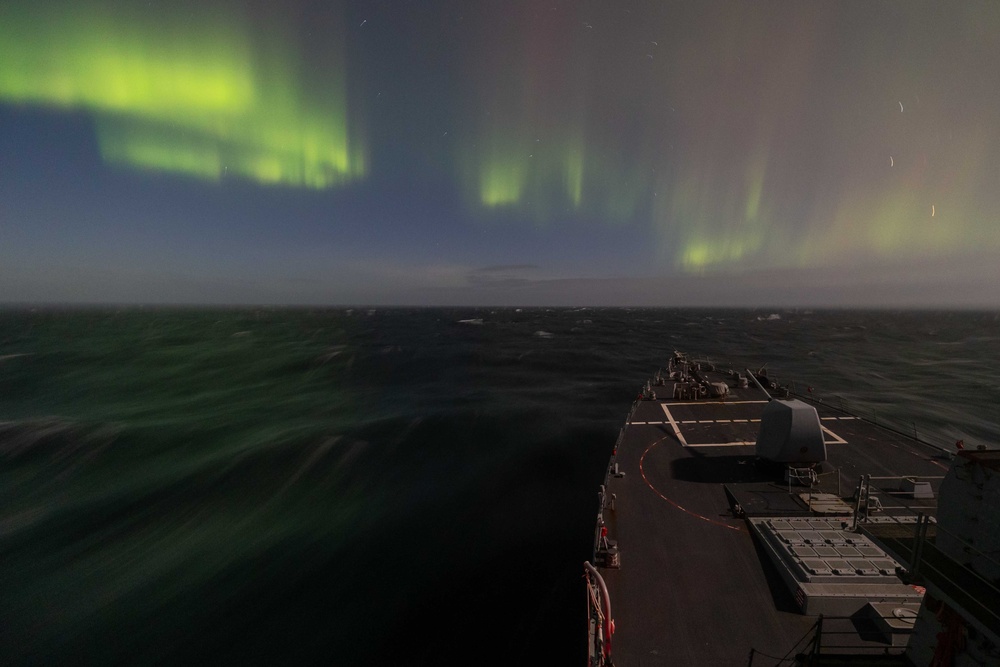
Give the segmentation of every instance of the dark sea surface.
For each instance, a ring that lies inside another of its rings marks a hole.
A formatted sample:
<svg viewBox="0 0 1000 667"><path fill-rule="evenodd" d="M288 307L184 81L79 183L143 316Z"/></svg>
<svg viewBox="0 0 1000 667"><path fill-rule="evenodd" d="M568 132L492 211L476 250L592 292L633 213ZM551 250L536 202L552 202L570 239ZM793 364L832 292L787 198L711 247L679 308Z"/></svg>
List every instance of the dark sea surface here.
<svg viewBox="0 0 1000 667"><path fill-rule="evenodd" d="M1000 444L1000 320L997 313L588 309L381 309L373 310L0 310L0 663L238 663L417 664L583 664L585 617L582 564L591 554L598 490L615 437L638 389L676 349L742 368L766 363L771 376L905 430L942 447Z"/></svg>

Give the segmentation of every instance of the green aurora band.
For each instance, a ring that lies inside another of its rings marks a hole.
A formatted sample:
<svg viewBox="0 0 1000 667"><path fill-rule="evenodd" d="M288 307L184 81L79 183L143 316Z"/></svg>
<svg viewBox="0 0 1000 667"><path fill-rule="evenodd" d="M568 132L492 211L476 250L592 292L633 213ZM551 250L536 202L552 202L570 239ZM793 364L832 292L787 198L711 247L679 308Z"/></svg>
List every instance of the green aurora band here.
<svg viewBox="0 0 1000 667"><path fill-rule="evenodd" d="M572 218L599 220L601 224L619 225L630 223L649 206L652 189L651 166L632 145L627 149L595 119L594 78L601 79L599 87L608 83L600 73L600 54L589 50L591 35L581 30L583 9L572 5L550 13L529 4L510 8L502 23L480 17L476 57L469 59L464 78L469 88L468 99L477 100L457 159L457 177L464 185L470 208L506 216L513 215L537 226Z"/></svg>
<svg viewBox="0 0 1000 667"><path fill-rule="evenodd" d="M692 274L908 261L1000 249L990 202L997 202L994 167L998 145L985 85L976 78L981 63L975 47L955 54L956 36L992 35L984 26L1000 26L1000 11L982 6L952 13L906 13L920 39L904 30L890 40L869 27L879 10L848 12L835 6L786 3L773 11L732 3L722 19L664 3L638 19L617 7L584 6L526 7L479 27L477 48L465 75L476 112L459 155L458 172L471 205L503 221L515 218L539 227L561 219L627 227L640 239L649 231L656 264Z"/></svg>
<svg viewBox="0 0 1000 667"><path fill-rule="evenodd" d="M876 7L848 10L831 3L781 3L769 9L733 2L719 15L679 3L655 3L635 13L607 3L491 3L487 9L447 17L412 51L391 51L409 25L401 19L392 30L352 27L382 60L350 62L366 75L348 82L346 15L340 6L320 17L302 15L299 3L180 0L166 8L109 0L86 0L56 6L15 0L0 4L0 102L87 112L93 119L99 150L107 163L182 174L210 181L236 176L262 184L325 188L369 176L369 136L385 176L395 157L404 165L440 156L441 174L465 205L470 223L509 225L526 233L550 225L617 226L647 248L650 265L691 273L895 262L1000 250L995 211L1000 207L995 167L1000 157L987 64L999 57L1000 8L988 4L885 18ZM447 55L447 95L434 82L419 55L422 48ZM363 98L372 105L373 119L402 119L366 136L356 104ZM903 19L908 25L890 35L882 28ZM371 101L384 87L383 108Z"/></svg>
<svg viewBox="0 0 1000 667"><path fill-rule="evenodd" d="M241 176L260 183L322 188L364 177L367 152L356 128L349 123L342 35L338 26L329 24L326 52L309 55L322 61L325 80L307 78L288 16L272 16L265 29L255 25L238 4L171 6L166 10L126 3L82 2L50 9L39 3L9 2L0 7L0 101L88 111L93 115L101 155L107 162L216 180L226 176Z"/></svg>

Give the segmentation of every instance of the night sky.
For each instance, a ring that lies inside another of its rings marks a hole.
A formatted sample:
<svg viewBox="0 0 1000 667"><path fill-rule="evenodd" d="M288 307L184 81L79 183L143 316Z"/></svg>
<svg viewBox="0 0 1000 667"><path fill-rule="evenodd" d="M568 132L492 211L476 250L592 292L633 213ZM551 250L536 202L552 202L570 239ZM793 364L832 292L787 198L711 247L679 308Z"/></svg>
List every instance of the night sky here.
<svg viewBox="0 0 1000 667"><path fill-rule="evenodd" d="M5 0L0 6L0 302L514 305L1000 306L1000 4L996 2L807 2L452 1L154 0L149 2Z"/></svg>

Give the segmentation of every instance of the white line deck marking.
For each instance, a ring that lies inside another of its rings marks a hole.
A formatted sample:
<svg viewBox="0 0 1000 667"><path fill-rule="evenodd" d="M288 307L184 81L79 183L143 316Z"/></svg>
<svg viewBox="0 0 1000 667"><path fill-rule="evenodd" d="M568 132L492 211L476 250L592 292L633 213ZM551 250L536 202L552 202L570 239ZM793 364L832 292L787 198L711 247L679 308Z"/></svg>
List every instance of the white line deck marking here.
<svg viewBox="0 0 1000 667"><path fill-rule="evenodd" d="M824 439L825 444L845 444L848 442L842 438L825 427L821 426L822 430L833 438L833 440L828 440Z"/></svg>
<svg viewBox="0 0 1000 667"><path fill-rule="evenodd" d="M684 405L724 405L747 404L761 404L766 403L769 401L757 400L735 401L714 401L702 400L704 401L682 402L674 402L670 403L671 406ZM661 405L666 406L666 403L661 403Z"/></svg>
<svg viewBox="0 0 1000 667"><path fill-rule="evenodd" d="M673 429L675 435L682 446L687 447L687 443L680 431L679 427L668 409L666 404L660 404L667 418Z"/></svg>
<svg viewBox="0 0 1000 667"><path fill-rule="evenodd" d="M631 422L631 424L642 425L657 425L670 424L675 436L682 446L695 448L704 447L727 447L750 446L756 445L756 441L736 441L720 443L688 443L681 431L678 424L702 424L759 423L761 419L746 419L690 420L675 420L666 403L660 403L668 422ZM671 403L670 406L683 405L714 405L755 404L767 403L767 401L721 401L715 402L698 401L682 403ZM831 439L824 438L824 444L844 444L848 442L821 424L822 429ZM822 417L823 421L840 420L854 420L858 417Z"/></svg>
<svg viewBox="0 0 1000 667"><path fill-rule="evenodd" d="M681 431L678 424L700 424L759 423L760 419L679 420L674 418L666 403L659 403L669 422L631 422L632 424L657 425L670 424L675 436L683 447L697 448L704 447L739 447L756 445L756 441L735 441L719 443L688 443ZM683 403L671 403L670 406L681 405L713 405L728 404L767 403L767 401L742 401L716 402L699 401ZM822 431L831 439L824 438L824 444L844 444L848 442L821 424ZM857 417L823 417L822 420L850 420L857 419Z"/></svg>
<svg viewBox="0 0 1000 667"><path fill-rule="evenodd" d="M734 441L722 443L685 443L685 447L697 448L700 447L722 447L745 446L751 446L757 443L754 441ZM847 444L847 441L823 426L822 429L831 439L824 438L824 443L828 445L833 444ZM760 420L751 420L755 422ZM694 424L699 422L690 422ZM724 420L719 421L724 423ZM689 423L687 422L679 422L682 423Z"/></svg>
<svg viewBox="0 0 1000 667"><path fill-rule="evenodd" d="M760 421L759 419L747 419L739 420L733 419L735 420L680 420L675 423L682 424L695 424L730 423L730 421L733 423L756 423ZM654 423L653 421L648 423Z"/></svg>

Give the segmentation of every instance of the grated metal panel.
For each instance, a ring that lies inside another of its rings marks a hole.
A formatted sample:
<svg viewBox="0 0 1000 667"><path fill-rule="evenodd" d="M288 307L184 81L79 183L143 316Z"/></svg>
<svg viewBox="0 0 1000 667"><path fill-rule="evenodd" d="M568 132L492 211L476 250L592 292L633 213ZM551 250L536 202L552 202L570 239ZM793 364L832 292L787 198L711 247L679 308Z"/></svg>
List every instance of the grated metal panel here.
<svg viewBox="0 0 1000 667"><path fill-rule="evenodd" d="M894 575L896 570L897 565L894 560L886 558L880 559L871 559L872 565L878 568L883 575Z"/></svg>
<svg viewBox="0 0 1000 667"><path fill-rule="evenodd" d="M776 532L779 539L786 543L794 545L804 545L805 543L802 537L797 531L791 530L781 530Z"/></svg>
<svg viewBox="0 0 1000 667"><path fill-rule="evenodd" d="M839 559L829 559L825 561L827 565L834 574L838 576L855 576L854 568L851 567L847 560Z"/></svg>
<svg viewBox="0 0 1000 667"><path fill-rule="evenodd" d="M866 536L842 530L826 529L830 524L819 519L778 519L774 517L754 517L749 520L751 528L764 543L766 550L804 614L823 614L851 616L873 600L900 603L920 600L920 593L902 583L896 574L896 562Z"/></svg>
<svg viewBox="0 0 1000 667"><path fill-rule="evenodd" d="M841 557L848 558L857 558L861 556L861 552L856 548L847 546L837 547L836 550Z"/></svg>
<svg viewBox="0 0 1000 667"><path fill-rule="evenodd" d="M810 530L799 531L800 535L805 542L809 544L821 544L825 542L818 531Z"/></svg>
<svg viewBox="0 0 1000 667"><path fill-rule="evenodd" d="M781 519L777 518L752 519L752 524L772 545L790 570L796 580L805 583L817 583L840 581L846 583L850 578L863 577L867 580L876 579L888 583L888 579L899 584L896 574L897 563L866 536L844 530L830 529L830 521L814 518Z"/></svg>
<svg viewBox="0 0 1000 667"><path fill-rule="evenodd" d="M833 573L825 561L820 559L802 559L801 562L810 574L817 575L829 575Z"/></svg>
<svg viewBox="0 0 1000 667"><path fill-rule="evenodd" d="M846 538L842 533L842 531L837 530L835 531L821 531L820 534L827 543L837 545L846 544Z"/></svg>
<svg viewBox="0 0 1000 667"><path fill-rule="evenodd" d="M867 560L849 560L848 563L854 569L857 574L864 576L876 576L880 575L879 568L875 567L871 561Z"/></svg>

